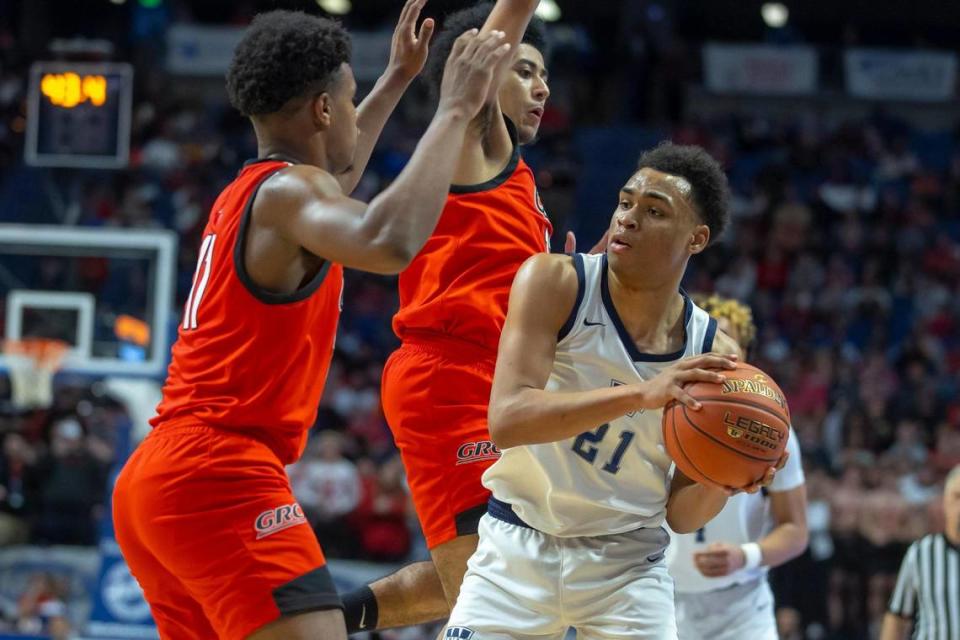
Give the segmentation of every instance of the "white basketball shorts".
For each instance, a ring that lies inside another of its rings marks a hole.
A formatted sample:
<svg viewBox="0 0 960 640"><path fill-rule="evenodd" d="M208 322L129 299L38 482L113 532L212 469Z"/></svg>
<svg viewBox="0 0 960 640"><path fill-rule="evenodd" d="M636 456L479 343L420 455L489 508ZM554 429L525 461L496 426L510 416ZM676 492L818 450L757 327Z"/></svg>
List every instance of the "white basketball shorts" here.
<svg viewBox="0 0 960 640"><path fill-rule="evenodd" d="M677 640L672 581L663 558L669 538L664 529L642 529L627 533L596 537L563 538L551 536L523 525L509 523L488 513L480 520L478 549L470 559L460 594L444 634L445 638L465 640L525 639L562 640L569 628L576 629L578 640Z"/></svg>
<svg viewBox="0 0 960 640"><path fill-rule="evenodd" d="M698 593L676 593L677 622L680 640L778 640L773 595L765 576L750 582L713 591Z"/></svg>

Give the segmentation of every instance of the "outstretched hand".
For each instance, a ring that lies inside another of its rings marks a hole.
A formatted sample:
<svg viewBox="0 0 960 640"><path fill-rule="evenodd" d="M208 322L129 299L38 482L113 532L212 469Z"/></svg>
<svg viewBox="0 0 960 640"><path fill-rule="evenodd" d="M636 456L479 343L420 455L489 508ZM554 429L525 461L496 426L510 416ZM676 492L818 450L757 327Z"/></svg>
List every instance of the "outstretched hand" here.
<svg viewBox="0 0 960 640"><path fill-rule="evenodd" d="M510 44L504 42L504 32L495 30L481 35L477 29L471 29L456 39L445 67L440 92L440 102L438 113L449 110L461 112L469 121L475 117L485 103L487 94L493 79L494 71L499 63L510 50Z"/></svg>
<svg viewBox="0 0 960 640"><path fill-rule="evenodd" d="M388 65L388 71L405 82L409 82L421 72L427 59L430 41L435 28L435 21L431 18L426 18L421 24L418 33L417 24L421 11L427 0L407 0L402 10L392 38L390 59Z"/></svg>

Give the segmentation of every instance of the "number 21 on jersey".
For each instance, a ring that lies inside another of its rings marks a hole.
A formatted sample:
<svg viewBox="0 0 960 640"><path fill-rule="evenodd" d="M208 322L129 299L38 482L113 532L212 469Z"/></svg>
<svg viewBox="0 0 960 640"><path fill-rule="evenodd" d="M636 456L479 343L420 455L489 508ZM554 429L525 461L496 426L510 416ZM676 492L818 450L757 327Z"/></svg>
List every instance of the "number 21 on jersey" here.
<svg viewBox="0 0 960 640"><path fill-rule="evenodd" d="M197 315L212 269L212 258L217 234L211 234L204 237L200 248L197 265L193 280L193 284L186 302L182 326L184 330L196 329L198 325Z"/></svg>
<svg viewBox="0 0 960 640"><path fill-rule="evenodd" d="M610 427L609 423L601 426L595 430L582 433L575 440L572 447L573 451L589 463L593 465L598 453L598 448L591 444L598 444L603 441ZM625 430L620 433L620 441L609 460L602 466L602 470L615 475L619 471L622 458L634 437L634 432Z"/></svg>

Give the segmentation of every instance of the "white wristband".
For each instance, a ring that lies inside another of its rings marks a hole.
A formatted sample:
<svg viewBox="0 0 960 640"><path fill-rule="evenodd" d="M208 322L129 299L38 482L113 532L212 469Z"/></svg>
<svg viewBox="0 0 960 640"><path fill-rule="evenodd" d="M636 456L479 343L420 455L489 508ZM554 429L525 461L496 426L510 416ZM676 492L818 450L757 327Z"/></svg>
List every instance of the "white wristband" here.
<svg viewBox="0 0 960 640"><path fill-rule="evenodd" d="M747 543L740 545L745 557L744 570L750 570L758 568L762 563L762 551L758 543Z"/></svg>

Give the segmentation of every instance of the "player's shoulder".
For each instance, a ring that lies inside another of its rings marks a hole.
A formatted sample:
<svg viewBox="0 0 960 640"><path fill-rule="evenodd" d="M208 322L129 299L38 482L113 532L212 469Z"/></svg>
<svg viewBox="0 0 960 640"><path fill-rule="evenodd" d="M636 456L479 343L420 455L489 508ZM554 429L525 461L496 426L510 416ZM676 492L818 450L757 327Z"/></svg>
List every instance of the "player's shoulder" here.
<svg viewBox="0 0 960 640"><path fill-rule="evenodd" d="M567 314L577 299L580 285L577 270L574 265L575 257L570 255L542 253L528 258L521 267L514 281L511 295L523 298L527 302L524 306L543 314L550 314L555 310Z"/></svg>
<svg viewBox="0 0 960 640"><path fill-rule="evenodd" d="M523 263L517 276L517 280L522 279L527 285L541 287L551 290L562 290L572 286L576 290L578 283L577 270L574 263L579 258L575 255L548 253L539 253L529 258Z"/></svg>
<svg viewBox="0 0 960 640"><path fill-rule="evenodd" d="M342 197L342 191L338 182L330 173L312 165L299 164L282 168L264 181L258 190L256 203L257 208L265 212L281 210L289 211L291 206L295 206L319 199Z"/></svg>
<svg viewBox="0 0 960 640"><path fill-rule="evenodd" d="M721 330L717 330L713 341L712 352L722 354L732 354L743 358L745 354L737 341Z"/></svg>

